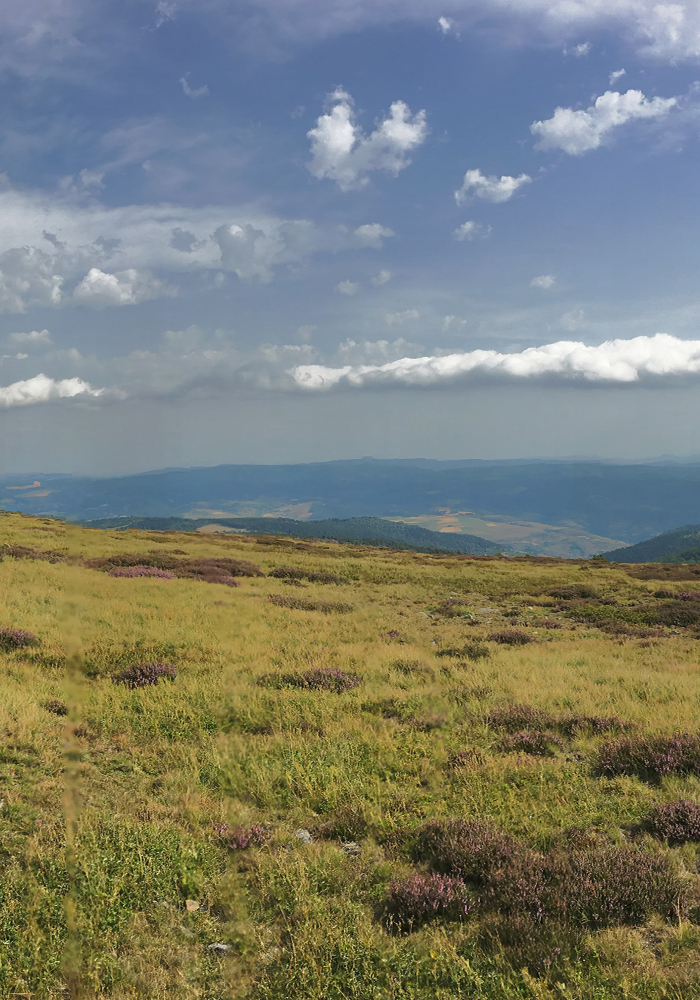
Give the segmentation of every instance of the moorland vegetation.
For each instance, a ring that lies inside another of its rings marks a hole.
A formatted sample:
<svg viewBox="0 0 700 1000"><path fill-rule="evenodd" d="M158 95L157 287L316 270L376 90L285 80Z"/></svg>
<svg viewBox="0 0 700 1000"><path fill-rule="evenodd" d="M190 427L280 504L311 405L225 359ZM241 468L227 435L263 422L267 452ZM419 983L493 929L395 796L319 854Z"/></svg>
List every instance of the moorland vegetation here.
<svg viewBox="0 0 700 1000"><path fill-rule="evenodd" d="M0 752L0 996L273 1000L448 1000L555 1000L687 1000L700 996L700 600L693 567L427 554L263 536L92 530L42 518L0 516L0 712L4 737Z"/></svg>

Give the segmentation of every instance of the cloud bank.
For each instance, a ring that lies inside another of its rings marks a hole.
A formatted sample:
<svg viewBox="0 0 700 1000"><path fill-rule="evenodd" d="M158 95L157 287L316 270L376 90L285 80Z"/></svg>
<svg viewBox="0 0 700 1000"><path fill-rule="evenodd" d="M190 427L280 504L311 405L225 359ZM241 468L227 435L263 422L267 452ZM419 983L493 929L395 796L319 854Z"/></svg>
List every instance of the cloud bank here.
<svg viewBox="0 0 700 1000"><path fill-rule="evenodd" d="M287 371L297 387L312 391L323 391L342 384L355 387L374 385L432 386L458 381L468 377L491 375L524 379L548 376L587 381L617 383L633 383L645 376L676 376L700 373L700 341L684 341L667 334L658 334L652 337L639 337L628 340L615 340L591 347L579 342L562 341L514 353L506 354L491 350L478 350L441 356L406 357L384 364L346 365L334 368L318 364L299 365Z"/></svg>

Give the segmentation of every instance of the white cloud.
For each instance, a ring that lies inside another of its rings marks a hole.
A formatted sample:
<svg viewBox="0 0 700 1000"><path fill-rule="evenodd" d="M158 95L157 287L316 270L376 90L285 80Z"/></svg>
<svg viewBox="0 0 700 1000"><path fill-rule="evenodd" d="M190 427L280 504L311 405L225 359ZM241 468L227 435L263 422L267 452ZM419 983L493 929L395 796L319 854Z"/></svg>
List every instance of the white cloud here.
<svg viewBox="0 0 700 1000"><path fill-rule="evenodd" d="M81 395L96 397L102 394L103 390L95 390L86 382L78 378L55 380L42 373L27 380L19 381L4 387L0 387L0 406L6 408L44 402L64 398L71 398Z"/></svg>
<svg viewBox="0 0 700 1000"><path fill-rule="evenodd" d="M568 48L564 48L563 53L566 56L572 56L576 58L581 58L587 56L590 52L593 45L589 42L585 42Z"/></svg>
<svg viewBox="0 0 700 1000"><path fill-rule="evenodd" d="M583 328L588 325L586 320L584 311L580 309L576 310L572 310L566 313L561 317L559 322L562 327L570 332L574 332Z"/></svg>
<svg viewBox="0 0 700 1000"><path fill-rule="evenodd" d="M0 254L0 312L23 313L29 306L59 306L63 300L62 290L63 277L57 272L54 256L32 247L23 246L10 249Z"/></svg>
<svg viewBox="0 0 700 1000"><path fill-rule="evenodd" d="M357 342L349 338L339 346L333 361L341 366L348 364L352 365L365 364L383 364L404 357L408 351L421 349L420 345L412 344L401 337L392 342L386 340Z"/></svg>
<svg viewBox="0 0 700 1000"><path fill-rule="evenodd" d="M85 168L79 172L79 180L82 188L87 189L93 187L102 189L104 186L103 180L105 175L105 172L96 171Z"/></svg>
<svg viewBox="0 0 700 1000"><path fill-rule="evenodd" d="M626 70L624 68L616 71L612 71L609 75L609 82L612 87L616 82L618 80L626 74Z"/></svg>
<svg viewBox="0 0 700 1000"><path fill-rule="evenodd" d="M530 287L546 290L554 286L556 282L555 276L548 274L546 275L540 275L533 278L530 283Z"/></svg>
<svg viewBox="0 0 700 1000"><path fill-rule="evenodd" d="M189 72L179 79L179 81L185 94L192 99L197 99L209 95L209 90L206 84L199 88L193 89L189 84L187 79Z"/></svg>
<svg viewBox="0 0 700 1000"><path fill-rule="evenodd" d="M386 314L385 319L389 326L402 325L405 323L419 318L419 312L414 309L408 309L400 312Z"/></svg>
<svg viewBox="0 0 700 1000"><path fill-rule="evenodd" d="M458 331L468 324L466 320L455 315L448 315L442 318L442 331L445 333L452 331Z"/></svg>
<svg viewBox="0 0 700 1000"><path fill-rule="evenodd" d="M176 12L178 8L177 4L168 0L158 0L155 7L156 22L155 26L158 28L168 21L173 20Z"/></svg>
<svg viewBox="0 0 700 1000"><path fill-rule="evenodd" d="M312 160L306 165L313 176L319 179L327 178L335 181L343 192L360 190L368 185L370 172L379 170L396 176L411 163L410 154L424 142L428 133L425 111L420 111L414 115L403 101L392 102L389 116L378 122L374 131L367 137L357 123L352 98L341 87L329 95L330 110L317 119L316 126L306 134L310 140Z"/></svg>
<svg viewBox="0 0 700 1000"><path fill-rule="evenodd" d="M74 290L73 297L79 302L98 308L117 305L133 305L145 300L176 295L177 289L147 274L143 274L132 268L119 272L109 273L93 267Z"/></svg>
<svg viewBox="0 0 700 1000"><path fill-rule="evenodd" d="M581 155L600 146L606 136L614 129L632 120L664 117L677 102L676 98L659 98L647 99L639 90L628 90L624 95L610 90L598 97L593 105L585 110L575 110L571 108L557 107L552 118L544 121L535 121L529 129L538 139L536 148L542 150L560 149L571 155Z"/></svg>
<svg viewBox="0 0 700 1000"><path fill-rule="evenodd" d="M48 329L44 329L40 331L20 332L11 333L6 340L16 345L33 346L50 346L52 342Z"/></svg>
<svg viewBox="0 0 700 1000"><path fill-rule="evenodd" d="M438 19L438 27L443 35L454 34L458 37L459 33L457 32L455 22L451 18L440 16Z"/></svg>
<svg viewBox="0 0 700 1000"><path fill-rule="evenodd" d="M478 350L441 356L407 357L381 364L347 364L336 368L317 364L296 366L288 373L299 388L310 390L328 390L341 383L356 387L371 384L396 384L406 386L425 386L445 384L471 377L500 376L522 379L546 376L597 382L632 383L645 376L660 377L679 376L700 373L700 341L684 341L666 334L658 334L652 337L643 336L627 340L615 340L591 347L579 342L563 341L508 354L490 350Z"/></svg>
<svg viewBox="0 0 700 1000"><path fill-rule="evenodd" d="M372 284L377 287L381 286L385 284L390 281L392 276L392 272L385 269L381 269L375 276L370 279Z"/></svg>
<svg viewBox="0 0 700 1000"><path fill-rule="evenodd" d="M455 229L453 233L454 239L458 241L472 241L479 238L487 238L491 231L491 226L485 226L472 220L468 220Z"/></svg>
<svg viewBox="0 0 700 1000"><path fill-rule="evenodd" d="M378 249L383 246L383 239L391 237L395 235L394 231L377 223L365 224L360 226L354 230L354 235L359 245L365 247Z"/></svg>
<svg viewBox="0 0 700 1000"><path fill-rule="evenodd" d="M517 177L504 175L500 177L483 175L480 169L470 169L465 173L462 185L454 194L457 204L461 205L474 197L496 203L504 202L510 199L520 187L531 182L531 177L523 173Z"/></svg>
<svg viewBox="0 0 700 1000"><path fill-rule="evenodd" d="M359 283L356 283L349 280L339 282L335 287L337 291L345 295L350 296L355 295L359 289Z"/></svg>

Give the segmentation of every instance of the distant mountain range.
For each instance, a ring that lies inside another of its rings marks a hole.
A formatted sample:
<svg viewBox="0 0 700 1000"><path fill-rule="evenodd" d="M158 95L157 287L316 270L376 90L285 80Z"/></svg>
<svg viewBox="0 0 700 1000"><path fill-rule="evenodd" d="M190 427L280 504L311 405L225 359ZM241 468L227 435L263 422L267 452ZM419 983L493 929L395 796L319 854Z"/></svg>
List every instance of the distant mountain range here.
<svg viewBox="0 0 700 1000"><path fill-rule="evenodd" d="M700 524L689 524L632 546L604 553L606 560L633 563L657 562L678 564L700 562Z"/></svg>
<svg viewBox="0 0 700 1000"><path fill-rule="evenodd" d="M512 554L513 550L506 547L500 547L478 536L455 533L440 533L414 526L371 517L319 520L302 522L289 519L263 517L259 518L212 519L160 518L127 517L104 519L84 522L87 527L107 529L125 529L193 531L208 527L255 534L283 535L301 538L324 538L352 544L367 544L400 549L428 552L482 555Z"/></svg>
<svg viewBox="0 0 700 1000"><path fill-rule="evenodd" d="M270 514L302 521L365 517L404 518L452 511L504 517L578 529L606 539L635 543L684 524L700 522L700 464L613 465L601 462L569 461L491 462L363 459L302 465L227 465L208 468L174 469L103 479L37 474L31 477L0 477L0 508L82 521L123 516L218 518Z"/></svg>

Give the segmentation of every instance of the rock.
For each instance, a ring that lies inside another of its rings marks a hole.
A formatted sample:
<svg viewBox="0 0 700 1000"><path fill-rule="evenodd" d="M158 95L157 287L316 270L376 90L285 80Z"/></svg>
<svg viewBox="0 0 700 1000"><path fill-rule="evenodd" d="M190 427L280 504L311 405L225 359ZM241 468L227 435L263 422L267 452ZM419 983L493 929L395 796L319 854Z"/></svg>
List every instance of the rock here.
<svg viewBox="0 0 700 1000"><path fill-rule="evenodd" d="M347 855L351 857L358 857L361 853L361 846L356 842L346 842L341 844L341 850Z"/></svg>
<svg viewBox="0 0 700 1000"><path fill-rule="evenodd" d="M220 942L216 942L208 945L207 948L208 951L218 954L224 954L228 952L231 946Z"/></svg>
<svg viewBox="0 0 700 1000"><path fill-rule="evenodd" d="M308 830L302 828L295 831L294 837L303 843L311 843L313 839L312 836Z"/></svg>
<svg viewBox="0 0 700 1000"><path fill-rule="evenodd" d="M196 912L200 908L200 904L198 901L190 899L186 899L186 910L189 912Z"/></svg>

